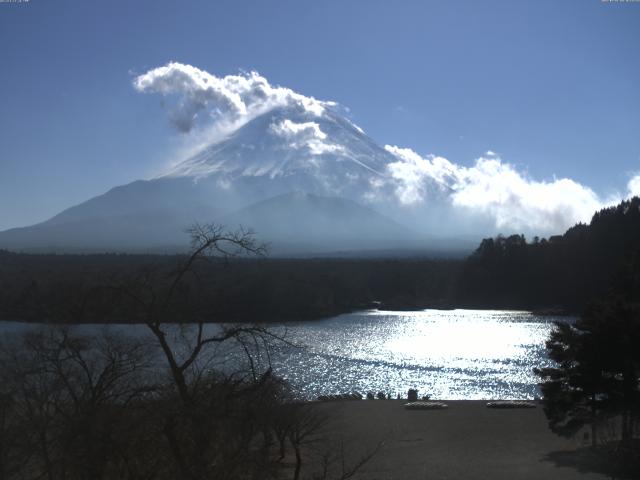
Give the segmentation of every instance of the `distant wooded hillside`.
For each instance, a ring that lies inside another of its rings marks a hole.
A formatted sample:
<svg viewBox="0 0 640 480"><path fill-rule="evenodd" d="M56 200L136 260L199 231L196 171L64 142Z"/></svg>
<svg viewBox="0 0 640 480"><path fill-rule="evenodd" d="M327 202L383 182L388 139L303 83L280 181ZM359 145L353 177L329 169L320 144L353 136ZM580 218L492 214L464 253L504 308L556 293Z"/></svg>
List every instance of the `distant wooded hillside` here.
<svg viewBox="0 0 640 480"><path fill-rule="evenodd" d="M300 259L291 260L262 258L217 260L199 264L196 269L197 277L189 279L182 304L172 306L167 321L189 321L197 304L197 313L210 321L233 321L266 322L318 318L376 306L392 309L412 309L443 305L452 295L451 289L462 262L458 260L402 259ZM63 322L137 322L142 321L132 300L117 294L121 288L147 295L152 289L161 290L165 281L185 257L181 256L119 255L38 255L18 254L0 251L0 320L15 320Z"/></svg>
<svg viewBox="0 0 640 480"><path fill-rule="evenodd" d="M579 224L569 229L565 234L544 239L535 238L529 243L520 235L483 240L478 249L468 258L460 272L455 289L454 304L478 307L539 309L544 308L558 308L578 313L592 300L603 297L613 288L633 296L640 295L630 285L637 285L640 257L640 198L635 197L618 205L597 212L588 225Z"/></svg>

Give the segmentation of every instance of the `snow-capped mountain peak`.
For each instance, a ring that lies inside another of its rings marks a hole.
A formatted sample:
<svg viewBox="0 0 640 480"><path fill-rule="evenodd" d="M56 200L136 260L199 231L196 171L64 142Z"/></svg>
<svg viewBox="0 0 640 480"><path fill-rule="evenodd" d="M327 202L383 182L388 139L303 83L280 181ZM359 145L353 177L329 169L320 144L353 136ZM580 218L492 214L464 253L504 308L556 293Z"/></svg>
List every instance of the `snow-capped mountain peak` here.
<svg viewBox="0 0 640 480"><path fill-rule="evenodd" d="M388 176L387 165L396 159L393 155L380 147L359 128L333 108L326 108L319 114L306 109L288 106L275 108L253 119L221 140L211 144L165 173L162 177L190 177L197 179L216 177L225 182L232 182L241 177L259 177L272 180L283 180L294 176L298 181L303 177L308 177L306 184L317 184L314 193L325 194L335 194L350 186L361 185L358 201L370 189L372 181L383 179Z"/></svg>

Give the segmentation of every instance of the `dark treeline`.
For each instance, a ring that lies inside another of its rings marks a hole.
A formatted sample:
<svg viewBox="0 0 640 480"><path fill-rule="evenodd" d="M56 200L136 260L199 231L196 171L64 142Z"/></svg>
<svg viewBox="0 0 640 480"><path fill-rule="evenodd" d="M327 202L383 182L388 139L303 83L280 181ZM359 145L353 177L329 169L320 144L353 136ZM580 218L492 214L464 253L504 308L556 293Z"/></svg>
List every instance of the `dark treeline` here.
<svg viewBox="0 0 640 480"><path fill-rule="evenodd" d="M452 295L451 289L462 263L457 260L400 259L396 260L370 259L272 259L266 258L211 260L197 266L201 303L209 321L260 321L297 320L323 317L374 306L392 309L405 309L444 305ZM0 318L13 320L91 322L113 321L122 322L140 321L129 314L127 299L116 296L112 287L138 282L143 278L153 278L158 283L183 260L183 256L107 255L34 255L0 252ZM188 321L189 310L176 307L174 321Z"/></svg>
<svg viewBox="0 0 640 480"><path fill-rule="evenodd" d="M462 306L501 308L556 309L579 313L593 300L604 297L616 284L633 275L637 275L640 267L640 198L635 197L618 205L596 212L589 225L579 224L569 229L565 234L544 239L535 238L529 243L520 235L483 240L478 249L468 258L460 272L455 290L455 304Z"/></svg>

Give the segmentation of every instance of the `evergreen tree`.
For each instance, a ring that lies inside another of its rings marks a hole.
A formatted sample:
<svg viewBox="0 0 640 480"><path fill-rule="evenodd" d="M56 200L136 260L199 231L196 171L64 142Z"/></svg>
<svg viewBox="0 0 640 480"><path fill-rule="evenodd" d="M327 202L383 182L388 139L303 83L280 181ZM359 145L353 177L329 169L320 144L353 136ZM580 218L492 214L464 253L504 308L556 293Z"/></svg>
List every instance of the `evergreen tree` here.
<svg viewBox="0 0 640 480"><path fill-rule="evenodd" d="M634 434L634 426L638 418L640 362L640 316L637 308L631 304L613 298L606 302L593 304L575 324L558 322L547 343L550 358L558 364L554 367L535 370L542 380L541 387L544 397L544 408L551 430L562 436L572 436L587 424L591 426L593 446L597 441L597 424L606 419L613 419L620 422L621 441L630 443Z"/></svg>

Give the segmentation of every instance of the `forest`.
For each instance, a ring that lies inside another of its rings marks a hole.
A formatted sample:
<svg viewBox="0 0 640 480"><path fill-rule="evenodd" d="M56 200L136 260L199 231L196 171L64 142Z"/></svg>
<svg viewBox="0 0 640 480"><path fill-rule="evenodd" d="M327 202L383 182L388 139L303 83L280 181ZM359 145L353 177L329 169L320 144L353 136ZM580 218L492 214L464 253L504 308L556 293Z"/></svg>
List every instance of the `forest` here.
<svg viewBox="0 0 640 480"><path fill-rule="evenodd" d="M239 259L213 259L196 267L203 292L201 299L208 321L257 321L264 322L318 318L366 308L406 309L445 305L461 263L453 260L405 259L400 260L296 259L243 258ZM0 256L0 318L8 320L40 321L68 323L111 321L125 323L138 321L125 312L125 305L114 304L114 288L153 276L158 282L182 260L180 256L99 255L27 255L2 252ZM184 310L177 312L175 321L189 321L186 305Z"/></svg>
<svg viewBox="0 0 640 480"><path fill-rule="evenodd" d="M465 262L457 277L454 298L455 305L482 308L550 309L580 314L591 301L604 297L613 289L620 289L623 283L640 274L640 198L635 197L616 205L596 212L589 224L578 224L568 230L564 234L544 239L535 238L528 243L522 235L484 239L478 248ZM640 292L635 292L636 302Z"/></svg>

